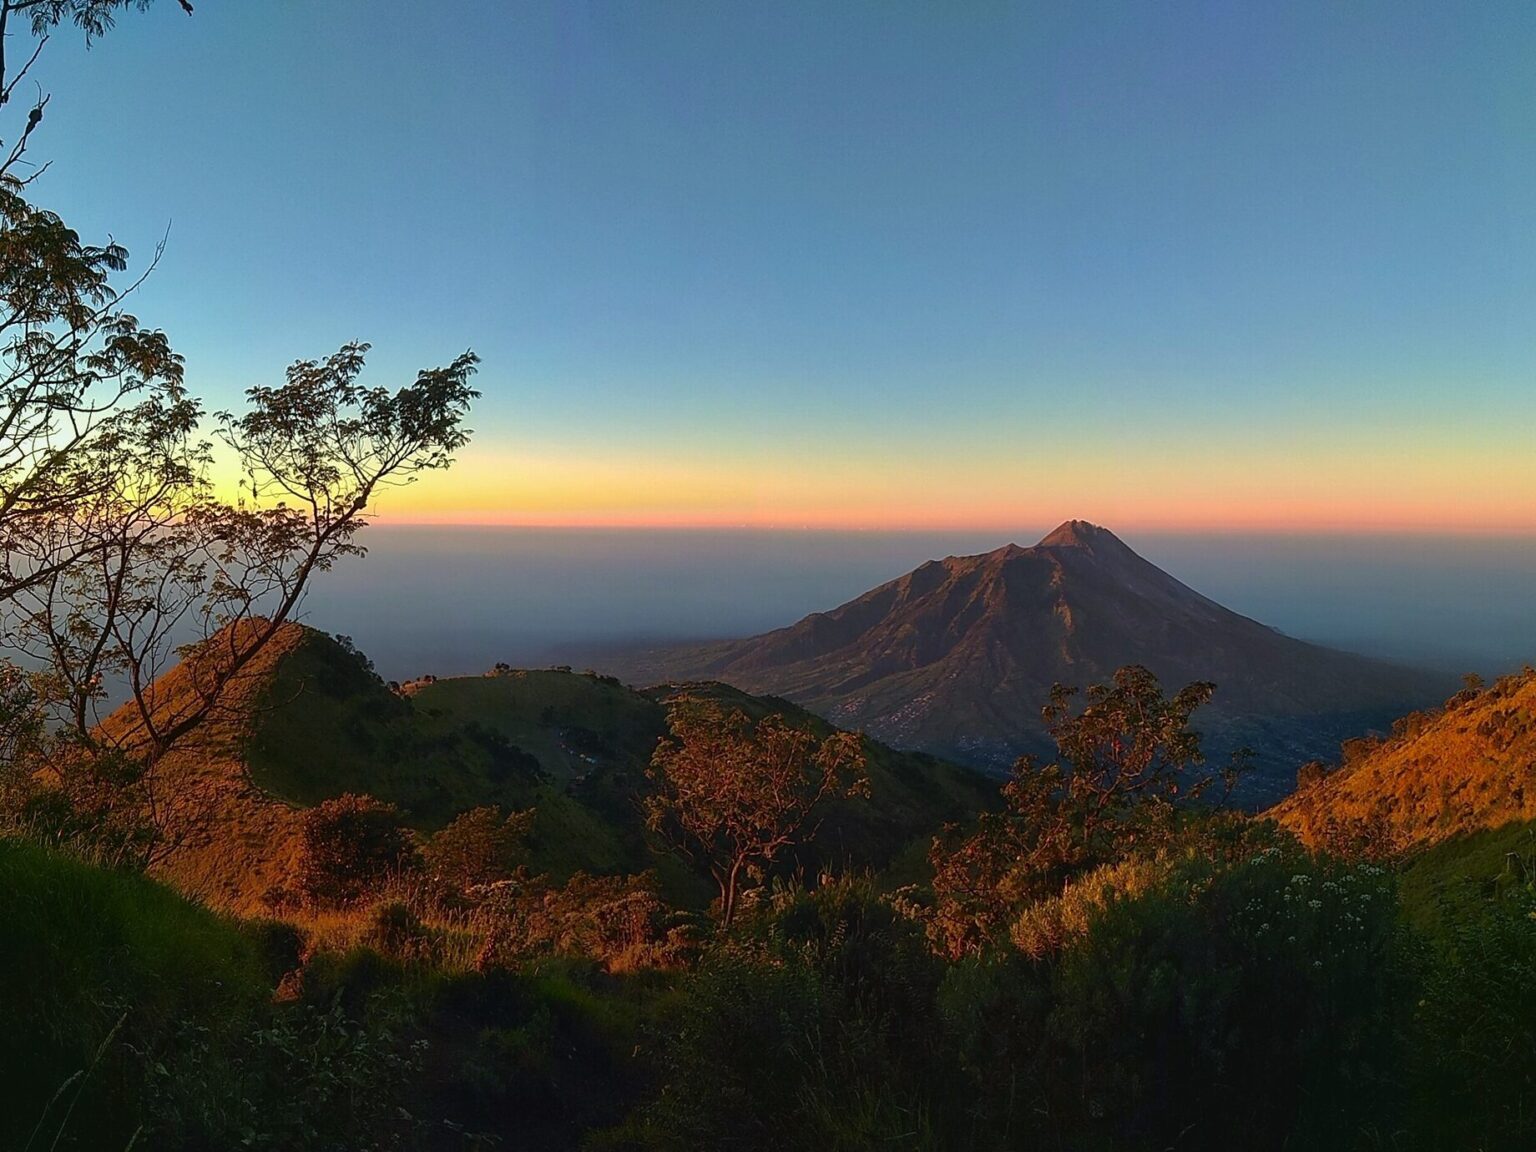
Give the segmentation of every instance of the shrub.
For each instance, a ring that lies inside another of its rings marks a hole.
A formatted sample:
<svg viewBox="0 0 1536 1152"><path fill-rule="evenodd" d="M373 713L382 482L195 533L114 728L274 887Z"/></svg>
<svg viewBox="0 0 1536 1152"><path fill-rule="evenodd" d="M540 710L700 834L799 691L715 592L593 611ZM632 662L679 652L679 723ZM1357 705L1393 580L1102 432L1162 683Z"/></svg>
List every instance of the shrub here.
<svg viewBox="0 0 1536 1152"><path fill-rule="evenodd" d="M1323 761L1314 759L1306 762L1298 769L1297 778L1297 792L1304 791L1323 781L1329 773L1329 766Z"/></svg>
<svg viewBox="0 0 1536 1152"><path fill-rule="evenodd" d="M301 825L301 859L299 871L299 891L312 903L349 904L378 891L386 877L414 867L417 856L415 844L394 806L365 795L347 793L305 811Z"/></svg>
<svg viewBox="0 0 1536 1152"><path fill-rule="evenodd" d="M1068 883L1060 895L1048 897L1028 907L1010 929L1010 941L1024 954L1036 959L1059 952L1064 946L1087 935L1096 916L1104 911L1114 900L1132 898L1144 894L1169 876L1173 866L1166 858L1135 858L1111 865L1102 866Z"/></svg>
<svg viewBox="0 0 1536 1152"><path fill-rule="evenodd" d="M1460 1147L1526 1149L1536 1146L1536 898L1525 889L1473 905L1434 940L1426 959L1424 986L1415 1020L1415 1069L1411 1097L1417 1106L1410 1125L1420 1136L1422 1148Z"/></svg>
<svg viewBox="0 0 1536 1152"><path fill-rule="evenodd" d="M658 1148L814 1149L933 1148L942 1146L943 1108L960 1096L943 1091L947 1066L933 1001L941 966L927 948L920 929L894 912L866 880L841 880L811 891L783 889L738 922L738 931L709 951L678 1001L659 1057L666 1076L665 1090L646 1113L643 1146Z"/></svg>
<svg viewBox="0 0 1536 1152"><path fill-rule="evenodd" d="M655 876L595 877L578 872L563 886L554 886L545 879L499 884L487 893L479 913L486 937L476 964L482 970L516 967L533 957L552 954L577 954L587 956L614 972L668 963L679 941L665 930L668 910L655 891Z"/></svg>
<svg viewBox="0 0 1536 1152"><path fill-rule="evenodd" d="M307 1152L388 1152L421 1146L432 1127L399 1105L422 1070L426 1045L409 1037L410 1017L403 1005L375 1005L367 1020L352 1019L338 1000L325 1007L297 1004L273 1009L269 1018L250 1028L217 1030L186 1023L162 1059L150 1063L143 1093L149 1146L171 1149L268 1148Z"/></svg>
<svg viewBox="0 0 1536 1152"><path fill-rule="evenodd" d="M527 854L526 843L534 818L534 809L503 815L498 807L484 806L464 812L430 838L421 851L425 874L435 882L454 892L511 878Z"/></svg>
<svg viewBox="0 0 1536 1152"><path fill-rule="evenodd" d="M1410 997L1391 877L1381 867L1320 862L1276 847L1224 871L1193 863L1139 898L1109 901L1080 942L1066 949L1052 976L1053 1005L1047 1028L1054 1051L1046 1079L1055 1114L1122 1148L1227 1147L1243 1135L1262 1134L1269 1146L1327 1146L1339 1132L1357 1131L1371 1119L1398 1071L1396 1038Z"/></svg>
<svg viewBox="0 0 1536 1152"><path fill-rule="evenodd" d="M397 900L386 900L375 906L369 915L365 942L386 955L404 961L429 961L434 959L436 939L434 934L407 903Z"/></svg>

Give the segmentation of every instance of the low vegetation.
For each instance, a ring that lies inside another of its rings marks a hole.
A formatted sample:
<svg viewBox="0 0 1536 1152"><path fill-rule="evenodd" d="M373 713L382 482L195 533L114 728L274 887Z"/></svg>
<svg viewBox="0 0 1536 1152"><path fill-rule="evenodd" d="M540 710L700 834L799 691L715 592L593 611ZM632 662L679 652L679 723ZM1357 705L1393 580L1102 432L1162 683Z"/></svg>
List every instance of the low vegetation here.
<svg viewBox="0 0 1536 1152"><path fill-rule="evenodd" d="M1526 824L1444 841L1426 852L1389 857L1341 838L1322 846L1208 802L1234 765L1207 766L1189 721L1211 689L1201 684L1170 696L1142 669L1049 702L1045 719L1059 747L1052 762L1021 761L994 799L932 821L922 853L900 819L852 819L881 850L838 862L818 842L859 806L896 812L926 767L771 703L696 684L658 701L576 672L502 673L473 682L471 715L450 715L455 680L397 698L345 647L312 635L273 683L251 741L264 781L299 779L279 758L315 720L291 709L345 717L335 783L313 758L292 881L263 920L221 918L141 875L35 845L19 826L0 846L0 956L8 989L37 986L14 1019L31 1057L2 1078L10 1143L70 1147L369 1149L1206 1148L1516 1149L1536 1140L1536 845ZM508 690L526 699L500 733L570 733L580 717L539 702L541 681L565 704L597 694L609 702L584 746L589 772L560 784L534 755L541 783L509 805L475 743L416 747L389 760L377 795L356 791L374 729L453 732ZM621 848L610 867L554 868L538 803L555 794ZM663 718L646 763L625 740L619 706ZM448 816L410 809L439 772L464 806Z"/></svg>

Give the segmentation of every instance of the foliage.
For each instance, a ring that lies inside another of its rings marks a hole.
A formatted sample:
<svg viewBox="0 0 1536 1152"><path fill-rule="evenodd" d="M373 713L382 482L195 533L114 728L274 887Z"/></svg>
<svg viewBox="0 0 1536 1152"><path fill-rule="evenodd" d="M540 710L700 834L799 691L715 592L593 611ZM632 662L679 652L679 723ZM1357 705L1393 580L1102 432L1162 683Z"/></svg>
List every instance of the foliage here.
<svg viewBox="0 0 1536 1152"><path fill-rule="evenodd" d="M118 808L136 808L148 842L119 839L117 848L140 847L140 863L152 862L162 824L156 764L226 700L238 678L296 611L312 578L361 548L356 539L377 493L448 465L470 435L463 422L477 393L469 386L478 361L469 351L394 391L360 384L367 344L349 343L327 358L296 362L281 385L249 389L244 410L212 420L245 478L239 499L228 501L212 486L210 419L185 385L182 361L163 332L145 327L124 306L160 257L135 281L123 283L129 254L117 243L90 244L31 196L46 168L26 160L50 98L41 94L0 151L0 649L3 687L14 687L18 665L42 670L29 677L28 720L12 725L13 692L0 709L0 769L11 792L46 766L54 777L50 803L78 804L83 825L99 824L104 785L122 777ZM148 0L0 0L0 43L29 27L37 44L19 66L0 49L0 109L6 107L56 27L73 23L89 41L109 31L119 10L148 8ZM109 684L127 685L126 713L114 723L102 724ZM169 690L161 676L179 656L182 675Z"/></svg>
<svg viewBox="0 0 1536 1152"><path fill-rule="evenodd" d="M1336 865L1274 847L1230 867L1191 857L1136 894L1110 895L1087 912L1087 929L1038 961L1005 954L966 960L952 970L941 997L960 1058L972 1080L977 1123L1016 1142L1063 1140L1067 1146L1137 1149L1230 1147L1237 1140L1260 1147L1326 1147L1382 1117L1399 1070L1398 1037L1411 989L1387 874L1372 865Z"/></svg>
<svg viewBox="0 0 1536 1152"><path fill-rule="evenodd" d="M664 1032L663 1092L635 1126L634 1143L655 1149L776 1149L785 1147L852 1150L876 1147L930 1148L939 1146L932 1109L943 1105L931 1078L942 1074L942 1053L936 1049L933 995L939 973L918 932L879 898L868 881L839 881L809 892L792 888L743 919L738 937L715 947L705 956Z"/></svg>
<svg viewBox="0 0 1536 1152"><path fill-rule="evenodd" d="M1321 782L1328 775L1329 767L1324 761L1314 759L1308 761L1301 765L1297 772L1296 791L1301 791L1312 787Z"/></svg>
<svg viewBox="0 0 1536 1152"><path fill-rule="evenodd" d="M1536 897L1524 889L1458 917L1431 942L1415 1024L1414 1130L1420 1134L1420 1147L1522 1149L1536 1143Z"/></svg>
<svg viewBox="0 0 1536 1152"><path fill-rule="evenodd" d="M671 717L672 738L657 745L650 775L655 790L644 801L648 825L674 848L706 869L719 887L721 922L731 925L744 878L760 875L784 852L808 834L810 822L824 803L836 796L868 794L862 735L840 731L821 739L809 730L792 727L777 715L768 715L754 726L740 710L726 710L712 702L682 703Z"/></svg>
<svg viewBox="0 0 1536 1152"><path fill-rule="evenodd" d="M402 826L397 809L368 796L348 793L306 811L301 822L301 858L298 877L299 890L307 900L320 904L351 904L380 889L389 878L417 865L417 849L409 832Z"/></svg>
<svg viewBox="0 0 1536 1152"><path fill-rule="evenodd" d="M1177 830L1176 803L1196 797L1221 779L1230 787L1237 767L1192 778L1190 770L1203 764L1198 734L1188 727L1191 714L1213 694L1213 684L1191 684L1170 699L1147 669L1134 666L1119 670L1111 683L1092 686L1080 712L1070 710L1075 690L1057 686L1042 713L1059 749L1059 761L1043 767L1032 757L1021 758L1003 789L1004 810L981 814L974 830L963 836L954 828L933 842L934 900L927 917L934 944L952 958L975 953L996 939L1024 906L1053 891L1082 870L1165 845Z"/></svg>
<svg viewBox="0 0 1536 1152"><path fill-rule="evenodd" d="M563 885L550 884L547 879L521 879L495 884L485 895L476 915L485 937L476 965L483 970L519 966L542 954L585 955L611 971L626 971L670 962L685 943L682 935L667 932L667 910L656 894L654 876L594 877L579 872Z"/></svg>
<svg viewBox="0 0 1536 1152"><path fill-rule="evenodd" d="M311 1152L384 1152L419 1147L431 1126L398 1105L423 1066L426 1043L407 1037L409 1017L401 1008L373 1012L365 1023L350 1018L339 1000L323 1008L302 1004L279 1008L266 1020L232 1033L193 1023L184 1024L170 1039L161 1058L148 1063L143 1094L145 1113L143 1133L153 1147L171 1149L222 1148L264 1148Z"/></svg>
<svg viewBox="0 0 1536 1152"><path fill-rule="evenodd" d="M1031 958L1040 959L1058 954L1066 947L1087 936L1095 920L1115 901L1143 896L1168 878L1175 865L1164 855L1149 857L1134 857L1098 867L1068 881L1060 894L1049 895L1026 907L1010 927L1008 937L1013 946Z"/></svg>
<svg viewBox="0 0 1536 1152"><path fill-rule="evenodd" d="M1536 1137L1536 913L1536 827L1529 823L1515 823L1438 845L1410 862L1402 877L1401 890L1405 914L1421 935L1422 983L1412 1032L1409 1128L1419 1135L1412 1148L1527 1148Z"/></svg>
<svg viewBox="0 0 1536 1152"><path fill-rule="evenodd" d="M428 839L421 851L424 872L428 878L455 893L462 893L469 888L509 879L527 854L527 839L532 828L535 813L532 809L505 814L496 806L482 806L465 811Z"/></svg>

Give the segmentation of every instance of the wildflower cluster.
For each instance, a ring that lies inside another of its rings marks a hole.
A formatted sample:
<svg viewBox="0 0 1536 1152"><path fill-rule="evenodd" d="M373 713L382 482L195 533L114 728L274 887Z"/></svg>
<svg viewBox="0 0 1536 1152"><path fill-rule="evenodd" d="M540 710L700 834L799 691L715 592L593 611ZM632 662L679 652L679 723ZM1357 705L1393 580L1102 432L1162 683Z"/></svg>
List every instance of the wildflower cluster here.
<svg viewBox="0 0 1536 1152"><path fill-rule="evenodd" d="M1310 859L1274 846L1251 858L1237 873L1245 898L1236 911L1236 920L1258 956L1278 962L1303 965L1321 973L1343 974L1377 954L1394 928L1395 888L1387 869L1368 862L1352 863Z"/></svg>

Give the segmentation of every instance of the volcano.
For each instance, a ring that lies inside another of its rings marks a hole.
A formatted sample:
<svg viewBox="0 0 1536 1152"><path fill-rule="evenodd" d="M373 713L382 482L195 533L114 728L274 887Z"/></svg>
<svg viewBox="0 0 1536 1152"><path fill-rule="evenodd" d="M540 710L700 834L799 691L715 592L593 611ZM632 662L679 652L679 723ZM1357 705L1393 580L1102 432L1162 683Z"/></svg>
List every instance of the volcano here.
<svg viewBox="0 0 1536 1152"><path fill-rule="evenodd" d="M1303 642L1217 604L1151 564L1106 528L1072 519L1029 548L1011 544L986 554L933 560L831 611L814 613L790 626L744 640L634 654L611 669L632 679L712 678L751 692L783 696L843 727L860 728L888 743L988 767L1003 767L1022 752L1050 752L1039 713L1054 683L1082 686L1106 680L1121 666L1137 663L1151 669L1170 693L1192 680L1214 681L1217 695L1195 717L1213 759L1245 746L1255 752L1257 770L1247 789L1249 802L1264 802L1288 791L1300 762L1336 755L1339 740L1384 727L1397 715L1444 697L1450 687L1441 676Z"/></svg>

